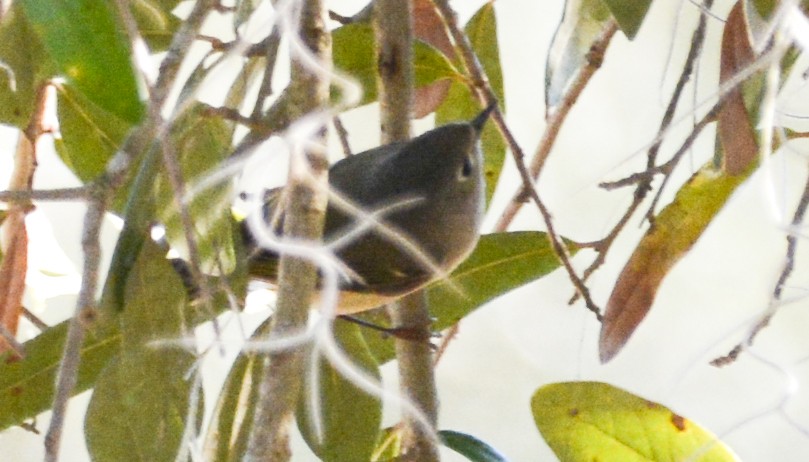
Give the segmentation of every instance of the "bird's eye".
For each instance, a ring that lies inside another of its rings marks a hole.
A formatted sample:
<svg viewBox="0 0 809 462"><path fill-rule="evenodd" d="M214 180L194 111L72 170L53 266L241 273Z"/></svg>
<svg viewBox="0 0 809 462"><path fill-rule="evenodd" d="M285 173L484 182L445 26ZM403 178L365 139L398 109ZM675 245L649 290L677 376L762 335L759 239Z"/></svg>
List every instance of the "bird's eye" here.
<svg viewBox="0 0 809 462"><path fill-rule="evenodd" d="M471 156L465 156L461 169L459 173L459 179L464 180L470 177L473 171L472 161Z"/></svg>

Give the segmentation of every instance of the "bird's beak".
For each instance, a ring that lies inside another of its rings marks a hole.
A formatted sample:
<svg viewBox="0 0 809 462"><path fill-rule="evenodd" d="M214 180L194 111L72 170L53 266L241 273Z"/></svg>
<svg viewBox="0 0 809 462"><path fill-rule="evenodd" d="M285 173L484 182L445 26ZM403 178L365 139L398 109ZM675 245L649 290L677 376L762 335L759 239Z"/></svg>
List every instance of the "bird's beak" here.
<svg viewBox="0 0 809 462"><path fill-rule="evenodd" d="M497 101L494 101L478 115L472 120L470 124L474 127L477 133L480 134L484 126L490 115L494 110L497 106Z"/></svg>

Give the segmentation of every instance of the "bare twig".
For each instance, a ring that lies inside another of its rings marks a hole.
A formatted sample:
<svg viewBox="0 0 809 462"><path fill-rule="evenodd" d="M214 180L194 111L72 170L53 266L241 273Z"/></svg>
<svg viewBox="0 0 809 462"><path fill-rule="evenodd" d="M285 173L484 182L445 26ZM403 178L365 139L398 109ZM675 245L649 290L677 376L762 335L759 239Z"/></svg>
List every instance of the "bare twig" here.
<svg viewBox="0 0 809 462"><path fill-rule="evenodd" d="M281 37L279 29L275 24L270 34L265 40L260 43L264 46L264 56L266 60L265 69L261 84L259 88L259 92L251 116L252 119L260 119L263 112L264 105L266 101L272 94L272 80L274 73L275 65Z"/></svg>
<svg viewBox="0 0 809 462"><path fill-rule="evenodd" d="M10 331L4 326L0 323L0 341L5 343L4 347L8 347L13 352L17 359L23 359L25 356L25 348L23 344L17 340L15 334Z"/></svg>
<svg viewBox="0 0 809 462"><path fill-rule="evenodd" d="M348 140L348 133L346 129L339 116L335 115L332 120L333 124L342 148L344 156L348 157L353 154Z"/></svg>
<svg viewBox="0 0 809 462"><path fill-rule="evenodd" d="M85 332L85 325L95 312L95 299L100 261L100 248L99 237L101 224L106 210L107 187L100 187L88 202L88 209L85 217L82 235L82 248L84 259L81 288L78 297L76 311L70 322L67 334L64 353L57 372L52 414L45 440L45 462L57 462L68 399L71 396L76 383L80 359L80 351Z"/></svg>
<svg viewBox="0 0 809 462"><path fill-rule="evenodd" d="M40 200L49 201L63 201L86 200L89 196L89 189L85 186L80 186L82 187L44 190L28 190L24 191L10 190L0 191L0 201L7 202Z"/></svg>
<svg viewBox="0 0 809 462"><path fill-rule="evenodd" d="M809 176L808 176L798 205L795 210L787 238L787 245L783 267L775 286L770 306L755 323L744 341L736 345L725 355L712 360L709 364L720 367L732 363L746 347L751 346L759 333L767 326L777 310L782 297L786 282L794 270L796 252L798 241L798 232L804 220L809 203Z"/></svg>
<svg viewBox="0 0 809 462"><path fill-rule="evenodd" d="M587 56L586 65L579 69L572 81L570 86L557 106L548 118L545 130L532 159L529 169L533 181L537 180L554 145L562 126L570 111L589 82L601 66L608 46L617 30L617 25L613 19L606 25L601 33L592 44ZM498 231L505 231L513 220L520 208L526 201L528 196L526 186L524 185L517 192L506 207L494 228Z"/></svg>
<svg viewBox="0 0 809 462"><path fill-rule="evenodd" d="M212 305L212 291L208 278L204 277L202 270L202 261L196 236L196 229L189 210L188 202L184 200L186 189L182 171L173 146L167 139L168 135L158 135L158 142L160 143L164 167L170 183L175 205L178 209L188 253L189 264L187 268L197 290L194 300L200 304L211 317L213 329L217 339L220 339L220 329L219 324L214 315L214 309ZM156 119L160 114L155 114Z"/></svg>
<svg viewBox="0 0 809 462"><path fill-rule="evenodd" d="M698 135L707 124L713 121L721 106L718 102L713 107L694 127L675 155L663 165L655 166L656 160L664 138L663 134L668 132L671 126L684 89L694 71L694 67L700 55L705 39L705 34L707 23L706 16L702 14L692 36L690 48L676 85L660 123L657 138L650 147L647 154L647 170L616 182L606 182L599 185L606 189L612 189L623 185L636 184L632 202L607 236L590 245L598 251L597 257L584 272L583 276L586 281L592 273L603 264L612 244L645 198L650 189L651 182L656 174L663 173L667 175L665 180L684 154L689 150ZM659 196L659 192L651 206L650 211L654 210ZM709 9L714 0L706 0L705 7ZM576 300L575 294L571 302ZM658 191L663 190L662 184Z"/></svg>
<svg viewBox="0 0 809 462"><path fill-rule="evenodd" d="M595 314L597 318L601 318L600 310L591 297L587 288L572 266L567 248L561 240L553 224L552 215L540 198L533 184L533 179L524 162L525 155L505 123L502 113L496 108L492 114L492 118L510 149L522 181L524 187L532 200L538 208L546 226L548 237L555 255L559 258L577 292L581 294L585 302L586 307ZM436 8L442 17L460 51L463 63L470 76L474 91L486 107L492 102L496 101L496 97L490 86L483 70L478 61L467 36L463 32L458 25L456 16L447 0L433 0Z"/></svg>
<svg viewBox="0 0 809 462"><path fill-rule="evenodd" d="M25 307L23 305L22 309L22 313L25 318L38 329L41 331L44 331L50 328L50 326L39 318L38 316Z"/></svg>
<svg viewBox="0 0 809 462"><path fill-rule="evenodd" d="M288 429L299 396L305 369L305 351L301 347L271 352L265 374L260 385L254 424L249 440L245 461L285 461L291 457L288 441ZM331 62L331 38L326 25L326 9L322 0L307 0L302 2L289 2L294 7L300 8L295 40L300 40L311 57L295 56L292 64L290 94L295 103L291 108L296 118L327 106L329 101L329 88L328 69L315 69L314 65L329 66ZM325 150L325 128L320 128L313 143L307 144L305 159L292 158L288 184L288 198L283 235L308 242L321 240L327 198L328 160ZM315 267L309 260L283 253L280 262L278 300L271 327L270 340L289 337L305 330L309 314L309 303L315 287L317 276ZM318 64L309 62L313 58Z"/></svg>

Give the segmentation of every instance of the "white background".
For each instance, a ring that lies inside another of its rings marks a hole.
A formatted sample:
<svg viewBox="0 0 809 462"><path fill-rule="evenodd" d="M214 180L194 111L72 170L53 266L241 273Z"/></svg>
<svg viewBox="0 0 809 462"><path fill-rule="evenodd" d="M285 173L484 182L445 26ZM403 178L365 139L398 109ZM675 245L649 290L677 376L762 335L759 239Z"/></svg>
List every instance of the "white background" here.
<svg viewBox="0 0 809 462"><path fill-rule="evenodd" d="M546 383L571 380L602 380L663 404L715 432L746 461L805 461L809 456L809 400L801 387L809 377L808 306L802 298L784 308L759 338L754 349L729 368L717 369L706 364L742 339L752 319L766 308L784 258L785 230L806 174L804 147L796 142L743 185L694 248L666 277L651 312L624 349L610 364L600 365L597 353L598 323L580 304L566 305L573 289L561 271L506 295L478 310L462 323L460 332L438 367L437 376L441 405L440 428L468 432L493 445L512 461L556 460L534 426L528 402L536 389ZM596 183L642 169L646 159L641 151L652 141L688 46L698 10L691 2L657 1L633 43L619 35L612 41L604 65L571 113L543 173L539 190L552 210L561 234L578 241L595 240L607 232L631 200L631 190L601 191ZM563 1L499 0L496 4L506 89L507 121L525 152L532 153L544 129L543 81L546 52L562 11ZM67 293L78 285L69 267L80 268L81 204L40 204L68 258L61 266ZM603 267L589 282L595 299L603 307L622 265L644 229L633 219ZM0 434L0 460L41 461L42 436L12 429ZM715 86L721 22L711 19L695 100L709 99ZM46 294L34 270L28 303L52 323L69 315L75 296ZM83 447L82 425L87 393L72 402L62 453L64 462L89 460ZM375 108L352 111L346 121L355 151L375 146L379 135L366 128L375 124ZM35 187L48 188L76 183L52 155L41 157ZM510 159L487 221L490 227L518 184ZM678 170L679 182L712 155L713 143L710 130ZM48 236L32 236L32 264L50 268L59 264L59 253L46 247ZM779 111L804 114L805 98L798 80L779 98ZM789 297L800 296L806 285L805 252L799 248L797 271L789 282ZM537 229L542 227L536 211L527 205L512 229ZM6 173L13 150L13 134L3 131L1 136L0 173ZM221 358L211 358L205 383L212 386L225 378ZM353 14L362 2L341 0L330 7L342 14ZM454 2L464 20L484 2ZM582 270L594 255L584 250L574 260ZM112 225L105 230L107 258L115 238ZM720 18L727 14L731 1L720 1L714 11ZM395 388L395 368L385 366L385 382ZM315 460L302 449L296 449L295 461ZM663 147L666 154L678 148L676 135ZM47 415L37 418L38 429L47 429ZM396 413L387 409L386 424L395 423ZM686 133L690 120L686 116L678 133ZM446 461L462 460L459 456L447 453ZM255 322L261 314L252 314L247 322ZM48 278L48 288L61 287Z"/></svg>

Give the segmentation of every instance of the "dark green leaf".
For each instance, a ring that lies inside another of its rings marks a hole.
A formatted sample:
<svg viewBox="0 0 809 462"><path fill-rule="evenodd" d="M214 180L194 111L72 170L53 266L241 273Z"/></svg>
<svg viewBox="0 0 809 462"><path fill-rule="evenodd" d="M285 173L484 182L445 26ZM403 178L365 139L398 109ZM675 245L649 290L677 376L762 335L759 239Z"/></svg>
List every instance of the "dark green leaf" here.
<svg viewBox="0 0 809 462"><path fill-rule="evenodd" d="M634 38L640 27L651 4L652 0L603 0L611 12L622 31L630 40Z"/></svg>
<svg viewBox="0 0 809 462"><path fill-rule="evenodd" d="M24 343L26 356L23 360L10 362L0 357L0 430L19 424L49 409L52 403L57 371L62 357L69 321L65 321L47 330L35 338ZM108 325L97 325L88 332L80 352L78 380L73 393L78 394L92 387L101 371L107 363L110 357L119 351L121 338L119 329Z"/></svg>
<svg viewBox="0 0 809 462"><path fill-rule="evenodd" d="M20 0L33 29L42 41L47 52L57 65L61 74L88 98L101 108L130 123L136 123L141 117L143 108L139 99L135 77L131 66L129 45L123 35L110 2L94 0L64 0L57 2L49 0Z"/></svg>
<svg viewBox="0 0 809 462"><path fill-rule="evenodd" d="M623 462L628 461L659 462L692 460L703 462L734 462L738 459L719 439L690 420L673 412L662 405L639 397L605 383L593 382L569 382L548 384L538 389L532 398L531 409L538 429L561 462Z"/></svg>
<svg viewBox="0 0 809 462"><path fill-rule="evenodd" d="M152 345L154 341L179 339L188 327L184 325L185 288L158 245L148 242L143 246L137 262L129 275L125 297L126 308L118 317L121 326L122 342L117 358L104 370L97 383L87 412L85 426L88 448L95 462L116 461L174 461L185 429L192 383L186 376L196 359L192 354L178 347Z"/></svg>
<svg viewBox="0 0 809 462"><path fill-rule="evenodd" d="M181 22L179 18L171 13L181 0L133 0L129 2L132 13L137 23L140 33L149 46L152 52L162 51L168 48L171 41Z"/></svg>
<svg viewBox="0 0 809 462"><path fill-rule="evenodd" d="M506 112L497 33L497 24L493 4L489 1L472 17L466 26L465 30L489 81L491 87L499 101L501 111ZM479 113L482 108L476 97L472 93L466 81L454 79L446 98L436 111L436 126L459 120L470 120ZM491 122L485 125L481 138L481 142L484 154L484 173L487 185L486 190L487 203L491 198L500 175L505 157L505 144L495 125Z"/></svg>
<svg viewBox="0 0 809 462"><path fill-rule="evenodd" d="M15 2L3 18L0 28L0 59L5 67L0 70L0 122L23 128L28 124L30 116L35 107L36 88L40 75L46 72L42 69L52 65L48 60L41 43L39 39L31 28L20 6Z"/></svg>
<svg viewBox="0 0 809 462"><path fill-rule="evenodd" d="M472 462L507 462L506 458L496 450L484 442L470 435L458 432L447 430L443 430L438 433L442 443L447 447L457 452L465 457Z"/></svg>
<svg viewBox="0 0 809 462"><path fill-rule="evenodd" d="M312 383L308 374L297 415L298 426L309 447L325 462L364 462L370 460L375 448L381 423L381 402L377 397L368 395L348 380L325 359L321 358L319 362L319 381L316 385ZM334 324L334 333L343 351L347 354L354 365L376 380L380 380L378 366L363 339L359 326L349 323L339 322ZM309 389L314 385L318 386L317 393L322 415L313 417ZM312 418L319 419L322 426L322 439L318 440Z"/></svg>

